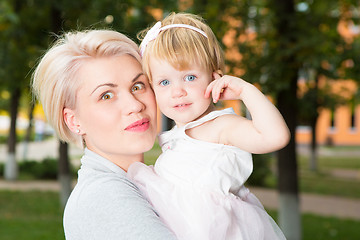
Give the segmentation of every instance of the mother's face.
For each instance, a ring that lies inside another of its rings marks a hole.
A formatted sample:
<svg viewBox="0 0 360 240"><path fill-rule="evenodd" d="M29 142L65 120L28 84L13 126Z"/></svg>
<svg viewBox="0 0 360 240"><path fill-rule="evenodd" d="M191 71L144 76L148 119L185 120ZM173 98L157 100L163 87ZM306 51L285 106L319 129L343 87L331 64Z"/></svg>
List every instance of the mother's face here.
<svg viewBox="0 0 360 240"><path fill-rule="evenodd" d="M144 152L150 150L153 145L156 135L156 104L154 94L148 82L147 78L143 75L141 65L136 59L129 55L125 55L117 57L108 57L93 59L86 62L80 69L78 76L83 83L77 93L77 99L76 108L73 112L73 131L79 129L85 141L88 148L118 165L126 170L128 166L133 160L135 156L140 156Z"/></svg>

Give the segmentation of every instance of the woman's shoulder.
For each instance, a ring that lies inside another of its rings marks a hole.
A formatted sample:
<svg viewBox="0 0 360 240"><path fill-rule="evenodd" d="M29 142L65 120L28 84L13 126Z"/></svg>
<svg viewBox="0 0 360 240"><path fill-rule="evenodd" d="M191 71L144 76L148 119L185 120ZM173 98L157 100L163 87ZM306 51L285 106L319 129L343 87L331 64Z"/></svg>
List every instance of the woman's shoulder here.
<svg viewBox="0 0 360 240"><path fill-rule="evenodd" d="M77 184L68 201L64 215L64 227L66 232L74 231L84 237L88 236L92 239L96 238L101 239L105 237L107 239L120 239L127 235L126 239L167 239L165 238L146 238L150 235L159 236L166 236L171 239L171 233L161 222L158 218L153 208L140 192L140 191L127 177L122 175L118 176L107 173L102 176L98 176L90 181L81 181ZM144 223L145 227L139 227L139 222Z"/></svg>
<svg viewBox="0 0 360 240"><path fill-rule="evenodd" d="M96 221L96 217L109 218L113 218L117 221L124 221L131 218L131 212L136 212L140 209L144 210L153 211L151 206L144 197L134 183L124 176L116 176L113 174L107 173L103 176L95 175L94 178L84 180L83 178L77 183L68 200L66 207L67 217L70 218L82 219L82 221ZM127 214L123 215L121 214L126 212Z"/></svg>
<svg viewBox="0 0 360 240"><path fill-rule="evenodd" d="M85 179L80 179L76 187L78 187L81 194L88 196L86 197L107 198L104 200L114 197L123 197L135 195L140 197L140 192L136 185L126 177L126 174L115 173L103 172L98 172L93 175Z"/></svg>

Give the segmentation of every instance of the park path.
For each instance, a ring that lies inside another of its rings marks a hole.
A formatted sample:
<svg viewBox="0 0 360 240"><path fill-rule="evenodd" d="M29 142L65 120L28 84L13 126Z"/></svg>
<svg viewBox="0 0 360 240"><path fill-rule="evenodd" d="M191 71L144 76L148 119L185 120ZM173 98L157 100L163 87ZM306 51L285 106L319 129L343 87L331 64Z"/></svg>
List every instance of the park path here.
<svg viewBox="0 0 360 240"><path fill-rule="evenodd" d="M351 219L360 220L360 200L334 196L327 196L314 194L302 193L300 195L300 208L303 213L311 213L323 216L332 216L344 219ZM27 191L32 190L49 191L59 191L59 184L55 181L8 181L0 180L0 190L4 190ZM58 149L58 141L54 140L50 140L42 142L36 142L28 145L27 152L27 158L32 160L41 159L45 157L56 157ZM251 187L250 189L259 199L267 209L278 209L278 200L279 196L277 191L273 189L267 189L263 188ZM82 150L70 145L70 156L81 156ZM0 162L6 161L6 150L4 145L0 145ZM20 159L25 148L23 144L19 144L17 151L19 155L16 156ZM360 173L355 171L352 176L355 178L360 178ZM348 171L345 175L349 175Z"/></svg>

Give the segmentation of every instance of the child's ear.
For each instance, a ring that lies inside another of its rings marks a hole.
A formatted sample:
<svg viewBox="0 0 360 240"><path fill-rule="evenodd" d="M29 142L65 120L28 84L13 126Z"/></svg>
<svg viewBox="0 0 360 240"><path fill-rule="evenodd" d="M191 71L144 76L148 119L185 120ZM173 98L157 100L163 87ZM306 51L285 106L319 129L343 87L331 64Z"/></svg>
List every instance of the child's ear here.
<svg viewBox="0 0 360 240"><path fill-rule="evenodd" d="M213 76L213 80L220 78L223 76L223 72L219 69L215 71L214 71L212 75Z"/></svg>
<svg viewBox="0 0 360 240"><path fill-rule="evenodd" d="M222 70L218 69L217 71L216 69L216 73L218 73L221 77L225 75L223 74Z"/></svg>

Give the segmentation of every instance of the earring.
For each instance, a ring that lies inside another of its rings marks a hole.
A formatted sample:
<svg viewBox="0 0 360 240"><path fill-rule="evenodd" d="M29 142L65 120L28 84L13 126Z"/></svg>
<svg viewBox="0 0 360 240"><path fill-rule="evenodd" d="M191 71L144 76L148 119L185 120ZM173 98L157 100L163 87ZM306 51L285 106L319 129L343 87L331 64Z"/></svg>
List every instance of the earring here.
<svg viewBox="0 0 360 240"><path fill-rule="evenodd" d="M77 129L76 132L78 135L80 133L80 129Z"/></svg>

